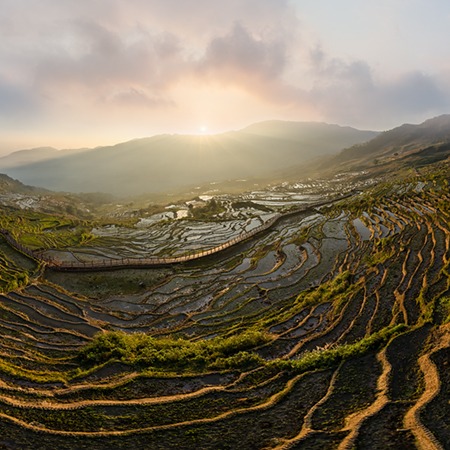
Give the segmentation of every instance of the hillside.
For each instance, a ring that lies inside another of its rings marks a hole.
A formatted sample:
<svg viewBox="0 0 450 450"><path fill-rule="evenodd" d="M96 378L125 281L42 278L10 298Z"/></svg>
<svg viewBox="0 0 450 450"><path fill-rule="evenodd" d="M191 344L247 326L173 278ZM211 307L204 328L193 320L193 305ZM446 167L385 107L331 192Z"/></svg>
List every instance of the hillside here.
<svg viewBox="0 0 450 450"><path fill-rule="evenodd" d="M274 121L254 125L242 130L209 136L164 135L135 140L109 147L101 147L81 152L59 154L55 157L49 157L48 151L43 152L44 160L17 164L19 160L16 153L0 160L0 170L26 183L51 189L74 192L105 192L123 196L174 191L207 183L241 179L270 178L273 171L304 163L315 156L335 153L343 148L372 138L377 133L325 124Z"/></svg>
<svg viewBox="0 0 450 450"><path fill-rule="evenodd" d="M289 195L280 218L269 228L218 253L177 265L170 263L140 268L134 262L153 256L183 255L231 241L273 216L266 209L257 215L251 207L258 199L234 202L238 209L233 219L224 218L219 198L211 215L195 221L161 218L157 221L101 222L27 211L7 212L1 204L0 227L9 231L0 236L0 333L0 448L42 449L110 448L196 449L322 449L443 449L449 441L450 265L450 163L442 162L402 175L392 171L389 181L325 206L287 185L286 192L266 190L266 206L274 207L275 199ZM71 262L84 262L85 272L70 270ZM125 263L120 270L106 270L117 259ZM61 272L51 261L67 261Z"/></svg>
<svg viewBox="0 0 450 450"><path fill-rule="evenodd" d="M0 204L4 210L3 214L7 216L14 211L23 215L25 211L30 212L55 214L59 215L70 214L74 214L80 218L90 217L103 205L107 205L115 200L112 196L105 194L76 194L60 193L41 188L26 185L4 174L0 174Z"/></svg>
<svg viewBox="0 0 450 450"><path fill-rule="evenodd" d="M45 190L34 187L25 185L19 181L12 178L4 174L0 174L0 194L11 193L35 194L37 194L40 192L45 192Z"/></svg>
<svg viewBox="0 0 450 450"><path fill-rule="evenodd" d="M368 142L355 145L342 151L337 155L324 162L322 169L329 170L358 170L370 168L382 164L388 164L380 169L387 171L395 166L408 166L414 158L417 162L423 157L425 164L433 153L439 153L438 160L445 159L450 153L450 115L443 115L416 125L406 124L380 134Z"/></svg>

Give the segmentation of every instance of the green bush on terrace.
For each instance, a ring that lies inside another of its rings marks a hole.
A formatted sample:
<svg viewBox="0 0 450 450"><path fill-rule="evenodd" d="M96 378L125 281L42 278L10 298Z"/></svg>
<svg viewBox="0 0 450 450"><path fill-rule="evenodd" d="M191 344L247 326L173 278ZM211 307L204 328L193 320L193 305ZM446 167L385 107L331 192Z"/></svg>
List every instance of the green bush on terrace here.
<svg viewBox="0 0 450 450"><path fill-rule="evenodd" d="M81 246L97 238L91 233L94 223L77 219L73 219L63 216L50 215L45 213L25 211L6 210L0 207L0 228L8 229L17 242L33 250L53 248L64 248L72 246Z"/></svg>
<svg viewBox="0 0 450 450"><path fill-rule="evenodd" d="M0 250L0 292L9 292L27 285L33 275L33 270L28 270L19 266L19 265L10 259L9 259L7 255Z"/></svg>
<svg viewBox="0 0 450 450"><path fill-rule="evenodd" d="M225 207L223 205L221 201L217 201L213 198L206 203L205 206L199 207L195 207L189 206L189 210L193 218L197 220L207 220L215 218L219 214L226 211Z"/></svg>
<svg viewBox="0 0 450 450"><path fill-rule="evenodd" d="M269 334L255 331L247 331L241 334L226 338L217 337L209 340L190 341L185 339L163 338L155 338L141 333L127 334L123 332L109 332L96 335L93 341L83 348L79 354L79 359L83 365L91 367L114 360L137 366L142 369L170 372L237 369L246 370L259 366L273 367L278 370L287 370L299 373L332 367L344 360L361 356L379 348L387 343L392 337L409 329L404 323L384 328L351 344L347 344L325 348L320 348L304 354L298 359L283 359L279 358L271 361L264 360L251 349L267 342L271 339Z"/></svg>
<svg viewBox="0 0 450 450"><path fill-rule="evenodd" d="M29 277L27 272L15 272L11 273L5 272L2 272L0 279L0 292L9 292L20 288L29 284Z"/></svg>
<svg viewBox="0 0 450 450"><path fill-rule="evenodd" d="M376 241L373 251L367 255L364 259L366 263L370 266L375 266L379 264L383 264L397 253L404 250L402 246L398 247L393 237L382 238Z"/></svg>
<svg viewBox="0 0 450 450"><path fill-rule="evenodd" d="M440 310L443 317L443 324L445 324L450 323L450 296L446 296L439 299L438 304L438 309Z"/></svg>
<svg viewBox="0 0 450 450"><path fill-rule="evenodd" d="M370 351L378 349L382 345L387 343L392 337L404 331L408 328L404 323L392 326L386 327L352 344L346 344L329 348L320 348L304 354L298 359L292 359L288 360L280 359L274 361L270 363L280 369L287 370L292 370L295 372L300 373L312 370L326 368L334 366L342 361L364 355Z"/></svg>
<svg viewBox="0 0 450 450"><path fill-rule="evenodd" d="M349 271L345 271L337 276L337 277L316 287L311 290L304 291L297 296L296 303L304 307L318 304L330 301L337 302L345 293L344 298L348 297L349 290L354 289L356 285L351 283L351 275Z"/></svg>
<svg viewBox="0 0 450 450"><path fill-rule="evenodd" d="M271 340L269 334L256 331L247 331L237 335L225 338L217 337L206 340L192 341L180 338L157 338L141 333L135 333L129 334L115 331L98 334L94 337L93 341L80 351L79 357L82 364L90 366L104 363L111 360L115 360L145 368L151 368L171 371L188 370L196 371L208 369L215 370L238 368L250 368L262 364L263 360L255 353L250 350Z"/></svg>

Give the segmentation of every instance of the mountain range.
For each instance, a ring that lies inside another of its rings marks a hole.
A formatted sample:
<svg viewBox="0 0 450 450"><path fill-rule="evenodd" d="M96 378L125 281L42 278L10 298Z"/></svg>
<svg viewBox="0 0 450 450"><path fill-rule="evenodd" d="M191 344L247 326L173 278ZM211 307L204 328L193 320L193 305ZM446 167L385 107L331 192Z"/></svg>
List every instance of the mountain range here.
<svg viewBox="0 0 450 450"><path fill-rule="evenodd" d="M405 124L388 131L383 132L368 142L355 145L344 150L327 161L326 166L333 169L366 168L375 165L386 164L395 160L399 161L404 160L409 163L415 160L431 156L435 159L446 159L445 152L441 151L450 143L450 115L441 115L417 125Z"/></svg>
<svg viewBox="0 0 450 450"><path fill-rule="evenodd" d="M241 130L215 135L162 135L134 140L112 146L58 151L48 147L15 152L0 159L0 171L31 185L59 191L78 192L102 192L124 197L138 195L180 191L201 185L246 179L251 187L252 180L277 181L284 178L303 178L310 175L329 176L339 172L369 170L371 175L378 175L402 166L415 167L447 158L450 153L450 115L443 115L426 121L418 125L405 124L385 132L363 131L352 128L322 123L273 121L257 123Z"/></svg>
<svg viewBox="0 0 450 450"><path fill-rule="evenodd" d="M134 140L113 146L84 149L57 151L51 148L42 148L17 152L0 159L0 171L25 183L54 190L77 192L106 192L121 196L168 192L207 183L241 179L268 178L276 170L282 170L295 165L301 165L319 156L331 155L346 147L369 140L376 136L376 132L320 123L268 121L255 124L241 130L211 136L163 135Z"/></svg>

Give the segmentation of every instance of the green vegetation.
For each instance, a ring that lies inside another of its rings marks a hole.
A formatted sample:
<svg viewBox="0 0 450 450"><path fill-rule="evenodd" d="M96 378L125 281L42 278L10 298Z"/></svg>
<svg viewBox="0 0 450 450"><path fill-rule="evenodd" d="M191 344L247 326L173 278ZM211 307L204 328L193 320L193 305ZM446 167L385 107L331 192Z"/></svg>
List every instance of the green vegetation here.
<svg viewBox="0 0 450 450"><path fill-rule="evenodd" d="M375 266L381 264L383 264L391 258L398 252L403 250L403 248L398 249L393 244L393 240L390 236L390 238L384 238L380 239L375 243L375 247L371 253L366 256L365 260L369 266Z"/></svg>
<svg viewBox="0 0 450 450"><path fill-rule="evenodd" d="M248 351L271 340L270 336L264 333L255 331L247 331L247 332L226 338L218 337L207 340L191 341L180 338L156 338L140 333L128 334L121 332L108 332L97 335L92 342L82 349L79 356L82 364L89 365L102 364L111 360L118 360L128 364L134 364L142 368L150 368L168 371L194 371L238 368L247 369L262 364L262 360L256 353Z"/></svg>
<svg viewBox="0 0 450 450"><path fill-rule="evenodd" d="M438 302L438 310L439 312L442 316L442 320L443 324L445 324L450 323L450 299L449 295L444 297L440 298Z"/></svg>
<svg viewBox="0 0 450 450"><path fill-rule="evenodd" d="M40 273L41 269L39 264L10 248L6 243L2 237L0 237L0 292L7 292L19 289L29 284L30 280L36 277Z"/></svg>
<svg viewBox="0 0 450 450"><path fill-rule="evenodd" d="M30 381L41 384L42 383L66 383L69 379L68 373L65 373L56 371L30 370L19 366L10 362L3 358L0 358L0 372L5 374L12 378L25 380Z"/></svg>
<svg viewBox="0 0 450 450"><path fill-rule="evenodd" d="M9 292L27 285L29 282L29 275L25 272L18 271L14 269L10 269L2 264L2 269L0 279L0 292Z"/></svg>
<svg viewBox="0 0 450 450"><path fill-rule="evenodd" d="M408 327L404 324L398 324L398 325L387 327L360 340L352 344L347 344L329 348L316 349L303 355L300 359L282 360L277 360L271 363L277 367L284 370L293 370L297 373L301 373L307 371L332 367L345 360L362 356L370 352L378 349L389 341L394 336L402 332L406 331Z"/></svg>
<svg viewBox="0 0 450 450"><path fill-rule="evenodd" d="M11 261L7 257L4 253L0 252L0 292L6 292L14 290L19 288L28 284L30 272L20 267L18 267Z"/></svg>
<svg viewBox="0 0 450 450"><path fill-rule="evenodd" d="M298 359L276 359L269 362L265 361L252 350L259 346L270 342L272 338L264 332L249 331L227 338L218 337L208 340L191 341L180 338L156 338L140 333L128 334L121 332L108 332L97 335L92 342L83 347L79 354L79 359L82 364L87 367L104 364L112 360L116 360L143 369L161 370L165 372L193 372L230 369L239 369L243 370L264 365L282 370L293 370L298 373L313 370L331 367L344 360L361 356L380 347L394 336L408 329L404 323L393 326L389 326L354 343L319 349L306 353Z"/></svg>
<svg viewBox="0 0 450 450"><path fill-rule="evenodd" d="M197 220L207 220L216 219L218 214L222 213L226 210L220 201L216 201L213 197L213 199L208 200L205 206L194 207L190 204L189 210L193 218Z"/></svg>
<svg viewBox="0 0 450 450"><path fill-rule="evenodd" d="M239 200L241 201L232 202L232 204L231 205L233 209L243 209L250 208L255 209L269 213L273 211L270 207L247 200Z"/></svg>
<svg viewBox="0 0 450 450"><path fill-rule="evenodd" d="M29 211L8 210L8 213L0 218L0 227L10 231L10 232L19 243L28 247L33 250L41 249L59 248L63 248L71 246L79 246L91 241L95 238L90 232L92 226L87 222L65 216L56 216L37 212Z"/></svg>
<svg viewBox="0 0 450 450"><path fill-rule="evenodd" d="M355 291L359 287L355 284L351 283L351 275L349 271L345 271L332 280L329 281L322 284L316 288L300 293L297 297L295 304L302 308L327 302L332 301L334 305L339 306L349 298L351 292Z"/></svg>

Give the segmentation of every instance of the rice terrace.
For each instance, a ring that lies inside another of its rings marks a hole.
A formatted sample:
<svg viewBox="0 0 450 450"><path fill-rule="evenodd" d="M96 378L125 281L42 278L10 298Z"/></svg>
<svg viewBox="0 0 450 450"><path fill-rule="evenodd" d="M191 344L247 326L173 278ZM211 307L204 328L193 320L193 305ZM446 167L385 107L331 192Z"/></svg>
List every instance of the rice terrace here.
<svg viewBox="0 0 450 450"><path fill-rule="evenodd" d="M260 0L93 0L1 0L0 38L0 450L450 450L450 1Z"/></svg>
<svg viewBox="0 0 450 450"><path fill-rule="evenodd" d="M265 197L273 206L258 210L258 193L237 197L221 196L206 202L203 219L168 219L150 215L143 226L143 218L78 219L74 215L48 214L35 209L17 210L12 204L2 207L1 262L2 266L0 423L2 445L11 448L62 448L78 448L289 449L411 448L442 449L450 440L448 421L450 325L449 267L450 221L449 163L445 162L407 172L393 181L348 179L346 199L333 192L319 206L316 199L300 192L305 188L287 184L266 190ZM100 269L107 259L137 261L147 252L160 258L183 254L189 247L189 235L206 236L201 245L212 248L274 220L258 233L218 252L185 262ZM58 261L103 261L98 265L81 272L67 264L62 272L53 262ZM141 242L149 240L155 247L144 251ZM291 206L293 194L304 207ZM150 236L167 235L162 240Z"/></svg>

